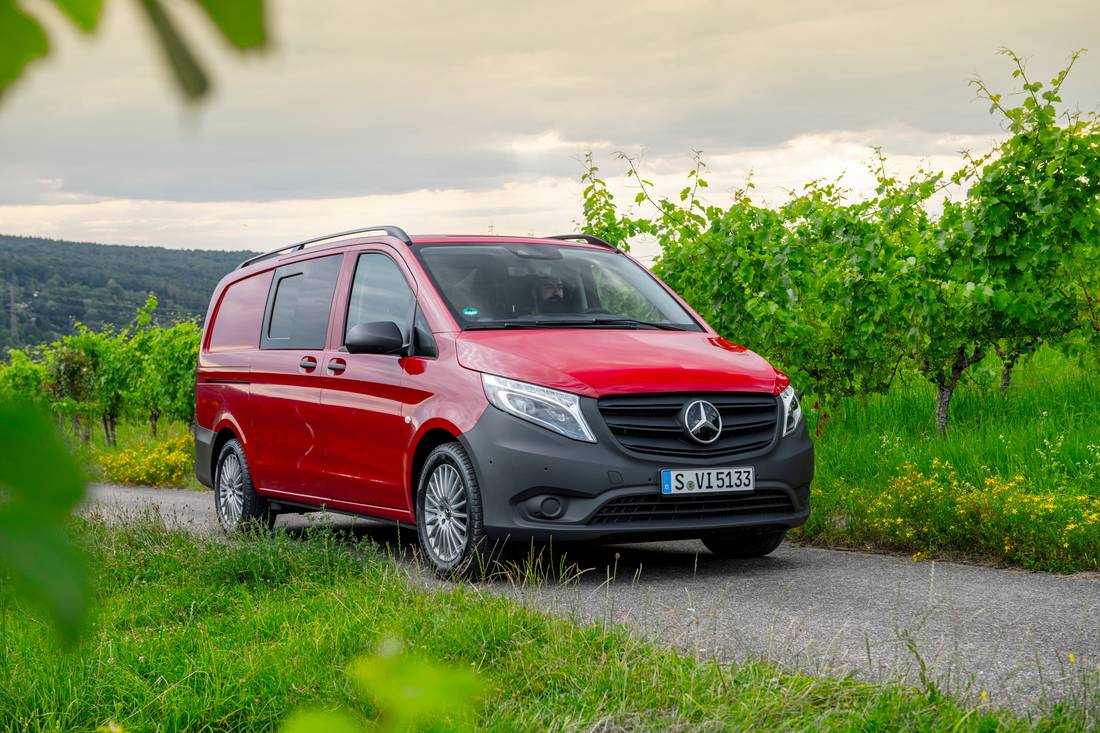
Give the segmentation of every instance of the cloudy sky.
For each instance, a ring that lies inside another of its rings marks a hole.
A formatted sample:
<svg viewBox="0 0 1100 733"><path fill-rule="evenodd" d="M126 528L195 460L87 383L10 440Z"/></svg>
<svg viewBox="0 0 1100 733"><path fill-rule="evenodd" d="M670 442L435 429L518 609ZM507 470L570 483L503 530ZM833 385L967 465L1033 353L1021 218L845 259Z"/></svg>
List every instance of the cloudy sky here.
<svg viewBox="0 0 1100 733"><path fill-rule="evenodd" d="M168 3L209 65L217 89L204 104L188 107L176 94L135 3L110 0L98 35L81 38L45 0L24 0L23 5L47 24L55 53L36 65L0 100L0 233L182 247L267 249L305 236L364 224L397 223L411 232L550 233L572 230L579 211L579 157L592 149L620 195L630 198L616 150L641 157L645 172L665 191L679 188L693 149L702 149L710 166L710 201L720 202L752 172L759 196L772 201L810 178L841 175L857 191L868 184L860 163L880 144L902 173L924 162L938 168L955 168L959 149L986 150L1002 131L966 82L976 75L1007 89L1009 65L995 50L1006 45L1028 57L1034 76L1047 80L1075 47L1092 47L1065 87L1066 101L1092 111L1100 101L1100 2L986 0L721 2L705 0L535 3L489 0L377 3L354 0L268 0L273 46L267 54L242 57L226 48L188 2Z"/></svg>

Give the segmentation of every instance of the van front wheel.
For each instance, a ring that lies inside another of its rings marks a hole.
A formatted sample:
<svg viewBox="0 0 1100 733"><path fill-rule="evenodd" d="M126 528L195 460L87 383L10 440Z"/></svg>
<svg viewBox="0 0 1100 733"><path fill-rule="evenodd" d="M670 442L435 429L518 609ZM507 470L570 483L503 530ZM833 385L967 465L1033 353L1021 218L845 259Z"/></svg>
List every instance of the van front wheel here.
<svg viewBox="0 0 1100 733"><path fill-rule="evenodd" d="M446 577L480 578L486 576L488 559L485 549L488 543L484 530L480 490L472 464L464 448L459 443L444 443L433 450L426 459L419 478L416 505L416 520L420 544L425 556L439 575Z"/></svg>

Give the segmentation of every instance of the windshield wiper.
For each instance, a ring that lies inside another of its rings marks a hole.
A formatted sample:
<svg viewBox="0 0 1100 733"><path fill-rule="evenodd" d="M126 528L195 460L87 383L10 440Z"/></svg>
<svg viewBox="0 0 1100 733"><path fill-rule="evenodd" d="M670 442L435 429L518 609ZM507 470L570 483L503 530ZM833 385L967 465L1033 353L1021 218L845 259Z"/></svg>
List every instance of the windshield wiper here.
<svg viewBox="0 0 1100 733"><path fill-rule="evenodd" d="M681 331L685 331L685 327L669 323L654 322L631 318L596 318L591 322L595 325L615 325L632 326L664 330Z"/></svg>
<svg viewBox="0 0 1100 733"><path fill-rule="evenodd" d="M630 318L544 319L533 319L477 322L467 325L466 330L527 329L561 327L559 328L582 327L615 326L627 328L648 328L664 330L681 331L687 330L681 326L672 324L653 322Z"/></svg>
<svg viewBox="0 0 1100 733"><path fill-rule="evenodd" d="M472 323L465 326L465 330L488 330L511 329L519 329L540 328L538 322L504 321L485 321Z"/></svg>

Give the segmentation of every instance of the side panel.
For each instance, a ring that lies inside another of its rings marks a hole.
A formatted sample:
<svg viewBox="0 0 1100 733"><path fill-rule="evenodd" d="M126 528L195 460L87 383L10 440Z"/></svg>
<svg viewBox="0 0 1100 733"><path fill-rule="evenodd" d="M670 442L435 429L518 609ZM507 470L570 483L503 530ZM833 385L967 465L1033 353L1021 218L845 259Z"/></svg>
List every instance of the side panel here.
<svg viewBox="0 0 1100 733"><path fill-rule="evenodd" d="M250 464L253 479L259 491L287 491L315 495L320 491L324 467L322 446L319 439L320 425L320 381L319 372L324 351L320 350L265 350L256 352L250 374L252 380L249 400Z"/></svg>

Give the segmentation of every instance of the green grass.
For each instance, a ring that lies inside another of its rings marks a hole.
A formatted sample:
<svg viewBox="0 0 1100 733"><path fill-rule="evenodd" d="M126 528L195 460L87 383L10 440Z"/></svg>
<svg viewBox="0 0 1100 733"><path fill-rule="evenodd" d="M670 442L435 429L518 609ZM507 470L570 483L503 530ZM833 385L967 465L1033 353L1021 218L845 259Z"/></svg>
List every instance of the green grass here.
<svg viewBox="0 0 1100 733"><path fill-rule="evenodd" d="M491 730L942 730L1080 730L1095 723L1097 701L1085 700L1028 720L981 708L967 709L935 691L784 673L764 664L724 664L692 658L636 640L619 629L575 625L528 611L509 600L468 586L435 590L417 586L371 545L349 546L324 531L300 540L281 533L224 543L203 540L148 519L114 527L82 522L76 528L92 554L99 594L94 619L77 649L59 650L51 633L4 589L0 668L0 730L91 730L114 721L128 730L257 731L274 729L296 709L348 709L365 721L376 714L367 699L357 694L345 671L350 661L395 636L423 661L477 671L487 687L468 725Z"/></svg>
<svg viewBox="0 0 1100 733"><path fill-rule="evenodd" d="M995 359L983 365L953 398L948 436L936 436L933 419L933 389L916 375L901 378L887 395L844 400L819 427L812 518L798 536L806 541L937 555L953 555L1059 572L1100 569L1100 376L1045 348L1017 368L1009 393L1000 395Z"/></svg>

